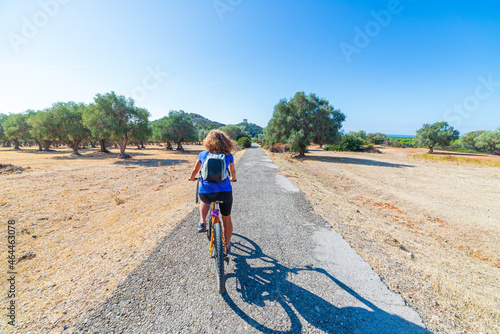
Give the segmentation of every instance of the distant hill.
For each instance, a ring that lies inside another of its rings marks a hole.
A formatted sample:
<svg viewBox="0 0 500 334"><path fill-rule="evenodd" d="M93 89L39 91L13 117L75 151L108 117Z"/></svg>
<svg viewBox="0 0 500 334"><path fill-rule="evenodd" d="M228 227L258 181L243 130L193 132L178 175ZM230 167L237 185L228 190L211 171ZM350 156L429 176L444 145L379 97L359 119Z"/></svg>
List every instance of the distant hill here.
<svg viewBox="0 0 500 334"><path fill-rule="evenodd" d="M189 118L190 117L197 128L202 128L208 130L216 129L225 126L225 124L213 121L201 115L194 113L188 113ZM244 122L235 125L243 126L246 130L252 137L256 137L263 132L263 128L256 124L252 123Z"/></svg>
<svg viewBox="0 0 500 334"><path fill-rule="evenodd" d="M191 117L192 120L195 125L199 128L203 128L209 130L216 129L226 125L221 123L210 120L207 118L198 114L194 113L188 113L189 117Z"/></svg>
<svg viewBox="0 0 500 334"><path fill-rule="evenodd" d="M263 133L263 128L258 125L253 123L242 122L236 125L240 126L244 126L247 132L253 137L257 137L258 135Z"/></svg>

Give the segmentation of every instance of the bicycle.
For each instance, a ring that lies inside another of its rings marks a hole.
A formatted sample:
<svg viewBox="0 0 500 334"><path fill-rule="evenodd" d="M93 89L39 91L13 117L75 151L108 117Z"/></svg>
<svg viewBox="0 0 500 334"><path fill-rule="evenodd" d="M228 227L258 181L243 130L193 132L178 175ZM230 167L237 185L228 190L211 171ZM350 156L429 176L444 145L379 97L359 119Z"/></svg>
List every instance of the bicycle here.
<svg viewBox="0 0 500 334"><path fill-rule="evenodd" d="M223 201L215 201L210 203L210 223L207 229L207 237L209 241L209 252L210 258L215 258L216 276L218 291L221 295L225 293L224 261L229 262L229 258L227 252L227 247L224 239L224 235L222 225L222 220L220 217L220 213L219 205ZM196 178L197 180L196 203L198 203L198 191L200 178Z"/></svg>

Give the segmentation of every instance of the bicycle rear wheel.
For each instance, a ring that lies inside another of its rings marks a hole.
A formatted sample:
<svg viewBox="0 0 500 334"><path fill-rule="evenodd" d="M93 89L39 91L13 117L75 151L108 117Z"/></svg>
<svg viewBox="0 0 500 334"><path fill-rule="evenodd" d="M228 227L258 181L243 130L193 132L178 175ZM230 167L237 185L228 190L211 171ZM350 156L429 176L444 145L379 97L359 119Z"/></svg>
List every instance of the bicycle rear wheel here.
<svg viewBox="0 0 500 334"><path fill-rule="evenodd" d="M221 222L215 224L214 234L214 252L215 252L214 256L216 265L216 274L218 290L220 294L225 294L225 287L224 264L224 247L222 237Z"/></svg>

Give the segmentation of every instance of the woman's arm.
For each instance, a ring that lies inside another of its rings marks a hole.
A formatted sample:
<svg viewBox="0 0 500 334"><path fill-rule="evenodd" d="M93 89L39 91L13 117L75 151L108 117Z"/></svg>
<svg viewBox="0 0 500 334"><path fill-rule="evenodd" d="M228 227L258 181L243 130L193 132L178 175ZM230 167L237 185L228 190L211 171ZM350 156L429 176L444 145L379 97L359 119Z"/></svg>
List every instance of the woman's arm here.
<svg viewBox="0 0 500 334"><path fill-rule="evenodd" d="M234 182L236 181L236 173L234 163L230 163L229 165L229 169L231 174L231 180L229 181Z"/></svg>
<svg viewBox="0 0 500 334"><path fill-rule="evenodd" d="M201 168L202 164L198 159L195 165L190 178L189 181L193 181L197 180L195 178Z"/></svg>

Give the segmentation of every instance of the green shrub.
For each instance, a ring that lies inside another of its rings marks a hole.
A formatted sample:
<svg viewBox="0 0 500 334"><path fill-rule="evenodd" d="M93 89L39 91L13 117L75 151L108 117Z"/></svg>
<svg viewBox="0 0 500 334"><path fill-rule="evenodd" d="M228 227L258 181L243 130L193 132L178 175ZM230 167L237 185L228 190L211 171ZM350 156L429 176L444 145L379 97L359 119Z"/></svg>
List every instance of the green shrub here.
<svg viewBox="0 0 500 334"><path fill-rule="evenodd" d="M342 135L339 144L333 145L328 145L324 147L324 150L329 151L347 151L358 152L363 150L362 144L363 146L364 142L361 138L360 138L352 134L348 134L346 135Z"/></svg>
<svg viewBox="0 0 500 334"><path fill-rule="evenodd" d="M246 137L240 137L237 141L238 145L242 148L250 148L252 142L250 138L245 136Z"/></svg>
<svg viewBox="0 0 500 334"><path fill-rule="evenodd" d="M388 146L398 148L404 148L406 147L402 142L390 140L388 143Z"/></svg>
<svg viewBox="0 0 500 334"><path fill-rule="evenodd" d="M327 145L323 147L323 150L328 151L336 151L335 147L338 145Z"/></svg>
<svg viewBox="0 0 500 334"><path fill-rule="evenodd" d="M389 139L385 134L381 133L370 133L366 136L368 140L369 145L371 143L379 145L382 144L386 143Z"/></svg>
<svg viewBox="0 0 500 334"><path fill-rule="evenodd" d="M365 148L364 151L370 153L382 153L381 151L376 148L375 148L373 143L369 143Z"/></svg>
<svg viewBox="0 0 500 334"><path fill-rule="evenodd" d="M387 145L393 147L400 148L415 147L412 137L390 137L388 142Z"/></svg>

